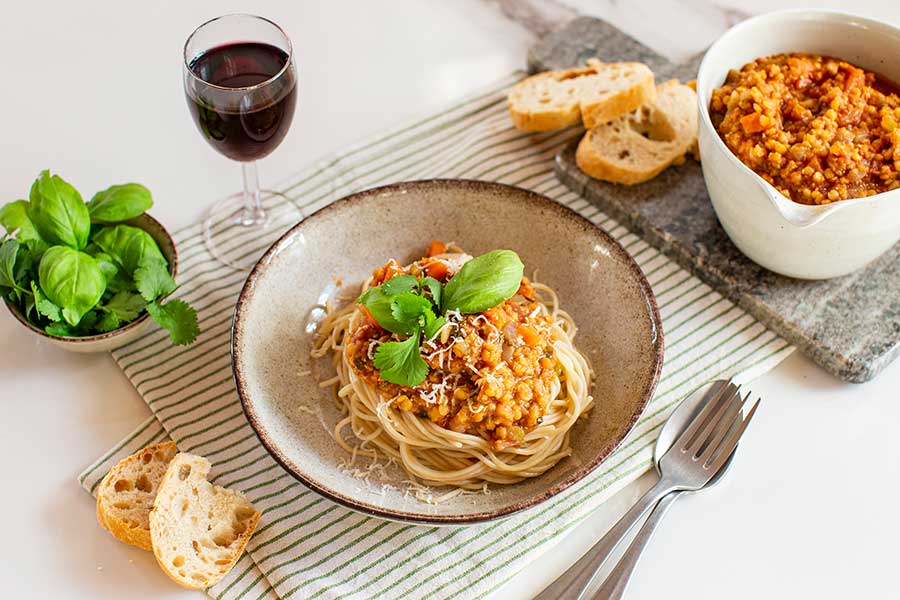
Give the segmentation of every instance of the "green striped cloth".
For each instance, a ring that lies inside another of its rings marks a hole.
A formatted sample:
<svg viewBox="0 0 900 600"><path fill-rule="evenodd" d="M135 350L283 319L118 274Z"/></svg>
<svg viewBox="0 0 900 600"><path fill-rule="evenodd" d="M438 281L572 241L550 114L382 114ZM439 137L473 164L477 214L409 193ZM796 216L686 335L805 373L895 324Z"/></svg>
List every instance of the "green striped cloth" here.
<svg viewBox="0 0 900 600"><path fill-rule="evenodd" d="M154 331L112 355L152 410L154 416L83 472L78 481L92 494L110 465L147 444L170 438L183 450L205 455L214 463L213 481L242 490L264 514L259 527L237 567L208 593L215 599L476 598L487 596L560 541L568 531L617 491L649 469L657 430L679 399L705 381L734 374L745 381L773 367L794 349L740 309L559 183L552 172L553 156L577 131L532 134L512 129L506 112L505 91L520 75L515 75L444 111L372 139L296 175L279 189L292 201L271 202L274 225L263 235L233 232L230 247L234 255L259 255L288 227L301 217L351 192L395 181L452 176L497 181L530 188L574 209L614 236L635 258L649 278L658 299L665 329L667 352L657 394L631 435L611 458L584 481L530 512L503 521L465 528L433 528L393 523L359 515L327 500L302 486L268 456L246 421L233 386L230 365L230 327L235 300L246 274L220 267L206 251L198 224L176 233L182 263L182 296L198 308L203 334L189 347L172 347L163 331Z"/></svg>

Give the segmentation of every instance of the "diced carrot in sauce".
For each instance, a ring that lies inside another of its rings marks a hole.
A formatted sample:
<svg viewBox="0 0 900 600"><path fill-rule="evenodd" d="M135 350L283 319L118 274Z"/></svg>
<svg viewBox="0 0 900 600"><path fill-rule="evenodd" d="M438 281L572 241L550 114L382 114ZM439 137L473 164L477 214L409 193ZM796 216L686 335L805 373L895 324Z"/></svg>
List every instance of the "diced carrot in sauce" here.
<svg viewBox="0 0 900 600"><path fill-rule="evenodd" d="M530 282L527 278L523 277L519 288L517 294L529 300L534 301L535 299L535 292L533 287Z"/></svg>
<svg viewBox="0 0 900 600"><path fill-rule="evenodd" d="M432 240L429 247L427 255L429 257L433 257L437 255L446 253L447 248L446 244L440 241L436 240Z"/></svg>
<svg viewBox="0 0 900 600"><path fill-rule="evenodd" d="M395 260L391 258L385 266L385 270L384 281L386 281L397 275L402 274L404 271L402 266Z"/></svg>
<svg viewBox="0 0 900 600"><path fill-rule="evenodd" d="M536 330L532 327L527 325L520 325L517 329L518 336L530 347L535 347L541 340L540 336Z"/></svg>
<svg viewBox="0 0 900 600"><path fill-rule="evenodd" d="M494 307L483 311L483 315L498 329L504 327L508 321L508 319L504 311L498 307Z"/></svg>
<svg viewBox="0 0 900 600"><path fill-rule="evenodd" d="M423 268L427 275L439 280L445 277L448 272L448 268L446 264L438 260L433 260L426 263Z"/></svg>
<svg viewBox="0 0 900 600"><path fill-rule="evenodd" d="M740 119L741 124L745 132L749 134L765 131L768 127L762 114L758 113L753 113L746 115Z"/></svg>
<svg viewBox="0 0 900 600"><path fill-rule="evenodd" d="M374 325L379 325L369 310L365 305L360 304L359 307L362 311L366 318L370 323Z"/></svg>

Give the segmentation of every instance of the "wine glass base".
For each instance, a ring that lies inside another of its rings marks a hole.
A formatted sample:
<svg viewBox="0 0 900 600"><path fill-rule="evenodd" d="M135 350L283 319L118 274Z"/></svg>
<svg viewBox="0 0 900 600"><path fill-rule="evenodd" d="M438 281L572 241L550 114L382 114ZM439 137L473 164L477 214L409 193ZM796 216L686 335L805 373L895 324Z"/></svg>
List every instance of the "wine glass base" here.
<svg viewBox="0 0 900 600"><path fill-rule="evenodd" d="M208 210L202 226L204 242L208 251L219 263L239 271L250 271L259 259L260 253L247 251L248 244L264 233L271 224L269 213L263 208L246 208L244 193L238 193L222 199L212 204ZM290 201L284 194L270 190L261 190L262 203L271 205L275 202Z"/></svg>

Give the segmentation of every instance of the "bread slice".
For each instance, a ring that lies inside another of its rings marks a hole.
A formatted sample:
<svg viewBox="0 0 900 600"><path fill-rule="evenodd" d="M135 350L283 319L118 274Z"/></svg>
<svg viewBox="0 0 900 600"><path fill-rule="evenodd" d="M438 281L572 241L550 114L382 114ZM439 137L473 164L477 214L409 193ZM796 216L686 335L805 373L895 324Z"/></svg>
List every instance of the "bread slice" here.
<svg viewBox="0 0 900 600"><path fill-rule="evenodd" d="M697 141L697 96L693 88L672 80L657 86L657 98L651 103L640 108L633 113L589 130L579 144L576 154L576 163L582 171L594 178L622 184L637 184L653 178L670 165L683 162L686 154L695 148Z"/></svg>
<svg viewBox="0 0 900 600"><path fill-rule="evenodd" d="M149 446L124 459L111 468L100 484L97 494L97 517L100 524L119 540L147 550L152 550L149 522L149 515L157 490L170 462L177 452L175 442L166 442Z"/></svg>
<svg viewBox="0 0 900 600"><path fill-rule="evenodd" d="M177 583L190 589L205 589L220 581L236 563L255 529L261 515L242 494L212 484L206 480L211 465L205 458L180 452L172 460L162 480L149 519L154 554L163 570Z"/></svg>
<svg viewBox="0 0 900 600"><path fill-rule="evenodd" d="M508 95L508 107L515 127L524 131L549 131L583 123L587 127L593 127L628 113L655 98L654 77L652 71L641 63L603 63L591 58L587 67L544 72L525 79L512 87Z"/></svg>

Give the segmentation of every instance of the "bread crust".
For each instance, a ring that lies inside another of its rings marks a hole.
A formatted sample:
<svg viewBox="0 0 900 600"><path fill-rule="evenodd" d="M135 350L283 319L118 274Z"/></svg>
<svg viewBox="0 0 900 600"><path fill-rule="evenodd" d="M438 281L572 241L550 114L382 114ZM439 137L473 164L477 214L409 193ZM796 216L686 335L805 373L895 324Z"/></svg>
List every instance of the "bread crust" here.
<svg viewBox="0 0 900 600"><path fill-rule="evenodd" d="M512 122L517 129L529 132L552 131L584 123L589 128L623 115L652 100L655 96L654 76L651 70L641 63L617 63L605 64L595 59L590 59L587 67L543 72L524 79L512 87L508 93L507 104ZM624 88L622 82L627 79L630 84ZM590 77L596 78L592 84Z"/></svg>
<svg viewBox="0 0 900 600"><path fill-rule="evenodd" d="M120 541L133 545L148 551L152 550L152 543L149 529L137 527L117 517L112 509L116 494L114 482L119 479L130 477L128 471L139 467L143 456L148 453L154 455L158 452L169 455L174 455L177 449L175 442L170 441L148 446L125 458L111 468L98 487L96 502L96 513L99 524Z"/></svg>

